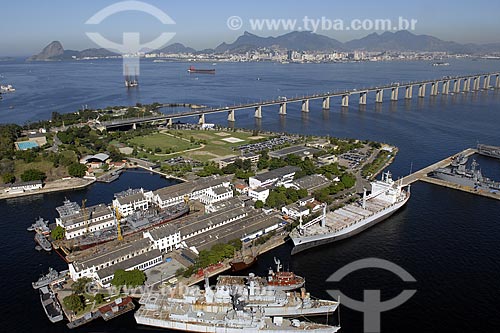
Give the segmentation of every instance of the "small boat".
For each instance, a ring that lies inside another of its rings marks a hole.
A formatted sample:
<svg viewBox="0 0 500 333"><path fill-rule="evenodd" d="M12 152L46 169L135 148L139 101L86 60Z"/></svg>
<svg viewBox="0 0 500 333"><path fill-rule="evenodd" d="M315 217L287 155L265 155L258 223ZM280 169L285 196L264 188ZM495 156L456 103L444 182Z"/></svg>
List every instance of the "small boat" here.
<svg viewBox="0 0 500 333"><path fill-rule="evenodd" d="M52 248L52 246L45 236L39 233L36 233L35 236L35 240L42 248L44 250L48 252L50 252Z"/></svg>
<svg viewBox="0 0 500 333"><path fill-rule="evenodd" d="M188 70L189 73L193 73L208 74L215 74L216 69L197 69L193 66L190 66Z"/></svg>
<svg viewBox="0 0 500 333"><path fill-rule="evenodd" d="M281 271L282 266L279 259L273 258L277 266L276 273L271 269L269 270L268 281L268 285L273 287L278 290L292 290L297 289L301 287L305 284L305 280L303 277L296 275L292 272L287 272Z"/></svg>
<svg viewBox="0 0 500 333"><path fill-rule="evenodd" d="M34 221L36 222L34 223L29 227L28 226L27 231L36 231L37 229L43 231L41 230L45 230L46 227L48 230L48 221L46 221L41 217L40 217ZM41 233L43 233L42 231ZM50 233L50 230L49 231Z"/></svg>
<svg viewBox="0 0 500 333"><path fill-rule="evenodd" d="M63 320L63 314L61 306L58 301L54 293L46 286L39 288L40 296L40 300L47 316L49 320L53 323L55 323Z"/></svg>
<svg viewBox="0 0 500 333"><path fill-rule="evenodd" d="M58 272L54 269L50 267L49 266L49 270L47 274L40 276L40 277L37 281L33 282L32 281L32 285L33 289L38 289L42 287L46 286L58 280L61 280L65 278L69 271L68 270L64 270L60 272Z"/></svg>
<svg viewBox="0 0 500 333"><path fill-rule="evenodd" d="M230 263L231 268L232 272L236 272L244 270L250 267L256 263L257 261L257 255L254 251L254 247L252 247L250 251L251 252L245 252L245 249L242 249L242 251L237 251L233 259Z"/></svg>

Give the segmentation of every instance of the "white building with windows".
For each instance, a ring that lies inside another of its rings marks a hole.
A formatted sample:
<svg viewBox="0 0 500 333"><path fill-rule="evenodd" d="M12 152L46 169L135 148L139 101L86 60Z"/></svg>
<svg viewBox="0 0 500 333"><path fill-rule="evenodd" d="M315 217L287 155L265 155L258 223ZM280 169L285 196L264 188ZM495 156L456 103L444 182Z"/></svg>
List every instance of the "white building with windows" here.
<svg viewBox="0 0 500 333"><path fill-rule="evenodd" d="M71 262L68 266L70 277L75 281L84 277L91 278L104 286L110 282L112 278L111 272L113 273L118 269L123 269L128 270L140 267L141 271L147 269L161 262L161 253L157 252L151 252L154 250L152 245L148 239L141 239L134 242L121 244L107 251L101 252L88 257Z"/></svg>
<svg viewBox="0 0 500 333"><path fill-rule="evenodd" d="M143 233L144 238L149 239L153 244L154 248L159 250L163 252L167 252L172 251L180 244L181 240L181 235L179 229L175 225L167 223L163 226L147 231Z"/></svg>
<svg viewBox="0 0 500 333"><path fill-rule="evenodd" d="M258 187L254 189L249 189L248 194L249 197L253 199L252 200L256 201L260 201L259 200L265 203L270 193L270 189L268 188Z"/></svg>
<svg viewBox="0 0 500 333"><path fill-rule="evenodd" d="M208 189L205 194L201 195L199 199L201 203L205 204L206 205L211 205L218 202L222 201L227 200L233 197L233 192L232 188L228 187L219 187L214 189L212 188Z"/></svg>
<svg viewBox="0 0 500 333"><path fill-rule="evenodd" d="M130 189L126 191L115 194L115 198L112 203L114 208L118 209L119 213L124 217L128 216L132 214L137 211L144 211L148 209L152 200L152 192L146 192L146 194L142 188L140 189Z"/></svg>
<svg viewBox="0 0 500 333"><path fill-rule="evenodd" d="M89 207L73 211L66 215L60 216L55 219L57 225L63 227L65 230L65 238L70 239L90 233L116 226L116 222L112 210L107 206L103 204Z"/></svg>
<svg viewBox="0 0 500 333"><path fill-rule="evenodd" d="M284 184L292 182L294 178L296 172L300 170L300 168L292 166L287 166L280 168L259 174L249 178L249 184L250 188L255 189L259 187L267 187L271 186L275 184Z"/></svg>
<svg viewBox="0 0 500 333"><path fill-rule="evenodd" d="M187 198L191 200L198 200L202 196L208 193L209 191L224 187L229 188L232 177L231 175L222 177L214 176L201 178L193 182L186 182L167 187L154 191L152 197L153 202L163 209L164 208L181 203Z"/></svg>

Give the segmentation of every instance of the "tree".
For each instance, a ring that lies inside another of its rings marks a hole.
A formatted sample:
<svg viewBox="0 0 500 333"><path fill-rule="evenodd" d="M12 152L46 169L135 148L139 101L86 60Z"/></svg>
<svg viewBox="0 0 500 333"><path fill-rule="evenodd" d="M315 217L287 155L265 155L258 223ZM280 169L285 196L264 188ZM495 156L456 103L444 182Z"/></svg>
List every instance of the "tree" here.
<svg viewBox="0 0 500 333"><path fill-rule="evenodd" d="M182 267L178 269L177 269L175 273L176 278L177 277L181 276L185 273L186 269Z"/></svg>
<svg viewBox="0 0 500 333"><path fill-rule="evenodd" d="M146 277L144 273L140 269L135 269L130 271L120 270L115 271L114 276L111 282L112 285L118 288L125 286L132 287L136 287L144 284Z"/></svg>
<svg viewBox="0 0 500 333"><path fill-rule="evenodd" d="M15 177L13 174L9 173L4 173L6 174L3 174L2 178L4 183L14 183L16 178Z"/></svg>
<svg viewBox="0 0 500 333"><path fill-rule="evenodd" d="M24 182L40 180L42 181L46 179L46 177L45 173L36 169L29 169L25 171L24 171L22 175L21 176L22 181Z"/></svg>
<svg viewBox="0 0 500 333"><path fill-rule="evenodd" d="M91 282L91 279L89 278L84 277L79 279L73 283L72 288L75 294L82 294L86 291L87 285L87 284Z"/></svg>
<svg viewBox="0 0 500 333"><path fill-rule="evenodd" d="M60 226L56 226L51 232L51 236L53 238L51 239L58 240L64 239L65 235L65 230L64 228Z"/></svg>
<svg viewBox="0 0 500 333"><path fill-rule="evenodd" d="M72 295L66 296L63 300L63 305L68 309L76 313L77 312L83 310L85 306L84 300L83 296L75 294L70 294Z"/></svg>
<svg viewBox="0 0 500 333"><path fill-rule="evenodd" d="M94 299L97 304L100 304L104 302L104 294L99 293L95 295Z"/></svg>
<svg viewBox="0 0 500 333"><path fill-rule="evenodd" d="M264 207L264 202L260 200L257 200L254 205L254 206L256 209L260 209Z"/></svg>
<svg viewBox="0 0 500 333"><path fill-rule="evenodd" d="M68 172L72 177L76 177L81 178L85 176L87 170L87 166L84 165L79 163L72 163L68 168Z"/></svg>

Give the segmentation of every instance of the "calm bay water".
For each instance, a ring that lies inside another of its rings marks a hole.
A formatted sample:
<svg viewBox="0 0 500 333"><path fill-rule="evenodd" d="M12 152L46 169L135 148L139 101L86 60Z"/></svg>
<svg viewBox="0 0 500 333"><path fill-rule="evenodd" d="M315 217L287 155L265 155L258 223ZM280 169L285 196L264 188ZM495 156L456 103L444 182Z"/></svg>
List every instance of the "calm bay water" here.
<svg viewBox="0 0 500 333"><path fill-rule="evenodd" d="M416 295L401 307L382 315L382 332L500 332L498 291L500 286L500 233L499 202L418 182L412 188L412 198L406 207L388 220L351 239L290 257L291 246L287 244L263 256L254 270L264 275L276 256L281 258L285 266L306 277L308 289L317 297L328 297L326 290L339 289L351 297L361 299L364 289L381 289L383 298L390 299L406 288L417 289ZM188 64L143 62L141 69L141 89L127 92L123 87L120 61L95 61L58 63L0 63L0 82L14 85L18 90L0 100L0 122L25 122L49 117L52 111L71 112L86 104L90 107L157 102L185 102L215 106L287 96L377 85L398 81L409 81L500 70L500 63L491 61L452 61L450 67L433 67L429 62L289 65L267 63L217 64L215 76L186 74ZM301 114L299 105L289 105L287 117L279 117L277 108L264 108L262 121L256 122L251 112L236 112L236 126L297 133L361 138L387 142L398 146L401 151L390 169L397 177L409 173L411 163L416 170L479 142L500 145L500 97L497 90L477 93L419 99L376 105L371 94L366 108L359 108L353 96L349 110L341 110L339 100L333 100L331 111L322 111L319 103L311 102L310 114ZM25 230L38 215L52 219L65 196L77 201L86 196L91 204L110 201L114 192L131 187L141 186L152 189L168 185L168 181L147 174L132 172L123 175L119 181L108 185L97 184L86 190L0 202L2 232L0 242L2 274L2 327L10 331L66 332L64 324L53 325L46 318L30 283L49 267L64 268L63 261L55 254L38 253L34 249L33 235ZM367 257L383 258L402 266L416 278L416 283L404 284L395 276L381 270L364 270L352 274L337 284L325 282L329 275L347 263ZM77 331L96 332L151 331L144 327L136 327L132 314L108 323L96 322ZM362 315L343 307L340 315L344 332L362 332ZM500 180L500 161L478 158L485 176ZM208 122L227 124L225 115L206 116Z"/></svg>

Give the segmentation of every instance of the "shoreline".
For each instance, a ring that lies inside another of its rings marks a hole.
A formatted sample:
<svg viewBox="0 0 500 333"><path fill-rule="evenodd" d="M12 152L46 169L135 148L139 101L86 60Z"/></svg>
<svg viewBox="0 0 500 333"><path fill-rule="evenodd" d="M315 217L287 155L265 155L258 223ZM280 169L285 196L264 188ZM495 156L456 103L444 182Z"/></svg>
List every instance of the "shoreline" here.
<svg viewBox="0 0 500 333"><path fill-rule="evenodd" d="M10 194L3 191L0 195L0 200L9 199L41 194L46 194L66 191L77 190L85 188L95 183L96 180L83 179L79 178L72 178L70 179L61 179L45 183L44 187L40 190L26 191L26 192Z"/></svg>

